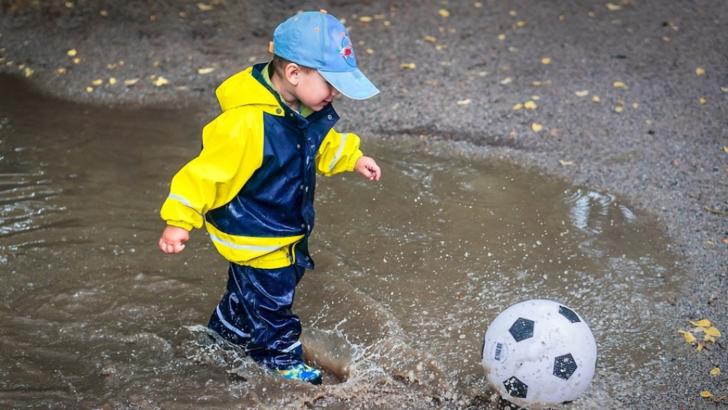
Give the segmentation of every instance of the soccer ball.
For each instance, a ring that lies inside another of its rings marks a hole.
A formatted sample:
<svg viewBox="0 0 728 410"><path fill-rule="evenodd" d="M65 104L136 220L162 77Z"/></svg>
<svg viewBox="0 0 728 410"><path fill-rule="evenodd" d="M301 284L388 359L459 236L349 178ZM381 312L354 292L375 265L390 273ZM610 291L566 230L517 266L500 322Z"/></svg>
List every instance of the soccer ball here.
<svg viewBox="0 0 728 410"><path fill-rule="evenodd" d="M531 406L540 407L554 406L574 400L586 390L592 380L596 366L597 352L596 342L589 327L575 311L560 303L548 300L528 300L511 306L497 316L485 332L482 354L482 363L486 371L488 383L500 393L502 398L523 407Z"/></svg>

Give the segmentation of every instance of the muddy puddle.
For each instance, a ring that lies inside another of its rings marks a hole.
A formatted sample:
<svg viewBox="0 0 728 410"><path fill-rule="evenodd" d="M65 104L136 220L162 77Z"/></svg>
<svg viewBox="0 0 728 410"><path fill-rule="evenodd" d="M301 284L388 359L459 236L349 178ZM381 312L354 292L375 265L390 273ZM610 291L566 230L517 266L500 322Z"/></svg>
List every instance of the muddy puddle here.
<svg viewBox="0 0 728 410"><path fill-rule="evenodd" d="M449 146L410 138L365 141L365 150L378 159L385 176L375 185L355 175L318 179L317 224L311 246L318 268L305 274L295 304L304 324L307 354L328 369L324 385L318 387L281 381L266 374L232 346L219 343L203 327L225 286L226 266L199 230L183 254L165 258L155 247L162 225L157 214L173 173L198 150L201 120L193 112L155 108L99 108L43 97L16 80L0 76L0 324L0 406L178 408L294 407L373 408L472 407L493 408L480 363L481 338L490 321L509 305L530 298L555 299L570 306L588 321L600 347L597 375L588 393L569 408L620 408L641 391L653 391L669 355L664 324L679 278L662 233L650 218L611 194L573 186L508 164L456 154Z"/></svg>

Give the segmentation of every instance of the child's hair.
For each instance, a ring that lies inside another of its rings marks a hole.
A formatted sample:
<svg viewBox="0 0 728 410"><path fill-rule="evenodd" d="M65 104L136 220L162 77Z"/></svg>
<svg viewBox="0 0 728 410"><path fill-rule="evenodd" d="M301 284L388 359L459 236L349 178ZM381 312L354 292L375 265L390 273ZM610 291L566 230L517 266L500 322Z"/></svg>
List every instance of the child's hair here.
<svg viewBox="0 0 728 410"><path fill-rule="evenodd" d="M273 55L270 66L271 66L271 72L268 74L272 76L273 72L274 73L281 78L284 77L284 73L285 67L289 64L297 64L305 72L309 72L314 70L313 68L307 67L293 62L281 57L277 55Z"/></svg>

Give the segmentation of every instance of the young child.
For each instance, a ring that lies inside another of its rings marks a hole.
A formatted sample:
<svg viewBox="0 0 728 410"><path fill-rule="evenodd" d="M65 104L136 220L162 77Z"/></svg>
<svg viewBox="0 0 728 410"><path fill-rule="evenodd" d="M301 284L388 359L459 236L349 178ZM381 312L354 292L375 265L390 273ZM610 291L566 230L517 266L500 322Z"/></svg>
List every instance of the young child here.
<svg viewBox="0 0 728 410"><path fill-rule="evenodd" d="M274 32L273 45L274 59L267 64L258 64L228 78L216 91L223 112L203 129L203 147L198 157L186 164L173 178L169 195L161 208L161 216L167 223L159 241L160 250L168 254L182 252L189 237L188 231L204 224L216 248L230 263L227 290L212 314L208 326L231 342L243 346L254 360L286 378L320 384L322 372L303 363L299 319L292 311L295 289L305 270L314 266L308 250L308 239L314 226L314 192L317 172L327 176L346 171L356 171L370 180L380 180L380 167L359 150L360 137L351 133L339 133L332 128L339 118L330 102L340 94L355 99L367 99L379 91L359 70L350 39L343 25L334 17L323 12L301 12L281 23Z"/></svg>

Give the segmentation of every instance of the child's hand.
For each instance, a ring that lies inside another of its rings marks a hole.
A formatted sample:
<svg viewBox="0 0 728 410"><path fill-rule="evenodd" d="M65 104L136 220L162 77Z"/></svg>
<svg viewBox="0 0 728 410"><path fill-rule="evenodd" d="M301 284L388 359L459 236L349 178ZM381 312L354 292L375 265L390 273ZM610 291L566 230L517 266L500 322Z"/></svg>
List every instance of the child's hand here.
<svg viewBox="0 0 728 410"><path fill-rule="evenodd" d="M182 228L170 225L167 225L163 231L159 240L159 249L166 254L175 254L180 252L185 248L185 244L189 239L189 232Z"/></svg>
<svg viewBox="0 0 728 410"><path fill-rule="evenodd" d="M381 171L380 167L376 164L375 160L371 158L366 156L361 156L357 161L355 165L355 171L359 173L370 180L379 181L381 176Z"/></svg>

